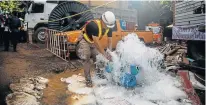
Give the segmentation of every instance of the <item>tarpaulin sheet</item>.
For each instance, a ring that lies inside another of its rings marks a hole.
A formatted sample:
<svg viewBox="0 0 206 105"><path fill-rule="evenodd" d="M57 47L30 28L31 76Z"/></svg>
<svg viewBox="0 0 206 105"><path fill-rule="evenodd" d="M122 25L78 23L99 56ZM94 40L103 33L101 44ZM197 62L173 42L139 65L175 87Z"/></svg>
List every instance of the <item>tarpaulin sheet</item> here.
<svg viewBox="0 0 206 105"><path fill-rule="evenodd" d="M189 40L205 40L205 33L203 32L198 31L198 27L196 26L185 27L181 26L173 26L172 33L172 39L176 39Z"/></svg>

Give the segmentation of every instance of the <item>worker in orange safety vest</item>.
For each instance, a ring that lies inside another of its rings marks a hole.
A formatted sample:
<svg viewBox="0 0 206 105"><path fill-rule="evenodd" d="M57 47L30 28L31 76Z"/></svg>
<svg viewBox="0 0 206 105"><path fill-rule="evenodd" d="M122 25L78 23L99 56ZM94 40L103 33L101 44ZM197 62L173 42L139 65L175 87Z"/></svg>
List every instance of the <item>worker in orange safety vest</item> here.
<svg viewBox="0 0 206 105"><path fill-rule="evenodd" d="M82 35L80 35L79 42L77 46L77 56L81 59L83 60L83 67L87 86L90 87L92 86L90 71L92 64L90 61L90 57L92 56L94 63L96 60L96 56L97 54L101 54L109 60L111 61L111 56L105 52L105 51L100 42L100 39L105 35L107 35L108 39L108 49L112 50L112 29L115 25L115 15L110 11L106 11L108 12L103 13L100 19L98 19L92 20L85 24L85 25L82 30ZM97 74L100 78L105 78L102 71L98 69L96 70L95 70Z"/></svg>

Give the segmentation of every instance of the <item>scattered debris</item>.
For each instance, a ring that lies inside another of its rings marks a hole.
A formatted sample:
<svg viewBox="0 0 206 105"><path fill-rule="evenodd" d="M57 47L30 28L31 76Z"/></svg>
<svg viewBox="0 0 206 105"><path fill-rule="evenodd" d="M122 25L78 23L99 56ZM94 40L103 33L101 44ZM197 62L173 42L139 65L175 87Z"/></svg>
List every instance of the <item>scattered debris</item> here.
<svg viewBox="0 0 206 105"><path fill-rule="evenodd" d="M198 79L199 78L194 79L196 74L197 75L200 74L200 75L205 74L205 68L199 67L198 66L193 64L195 61L191 59L187 58L186 59L187 48L185 43L180 44L182 45L175 43L167 43L167 44L158 48L158 49L161 53L165 54L164 64L166 72L167 70L169 74L173 74L173 76L177 76L178 75L181 77L182 83L185 89L186 93L188 93L188 96L191 102L187 102L189 103L193 103L195 105L200 105L200 100L199 100L200 98L203 105L205 102L204 93L205 95L205 90L203 84L205 83L204 78L204 75L203 78L202 77L201 81L197 81ZM179 73L183 73L186 72L187 77L185 77ZM190 89L186 89L189 87L190 87ZM200 82L203 80L204 82ZM198 94L199 96L199 97L197 96ZM191 71L193 72L188 72ZM184 85L186 84L187 86ZM200 62L199 64L201 64ZM190 62L192 63L189 63ZM184 71L185 70L187 71ZM190 79L187 79L188 78Z"/></svg>
<svg viewBox="0 0 206 105"><path fill-rule="evenodd" d="M168 43L165 45L158 47L158 49L161 53L165 55L164 64L165 68L166 66L166 71L176 71L179 67L179 63L182 62L183 62L184 57L186 54L185 55L187 47L186 46L184 43L180 45L180 44L173 42L169 42L171 43Z"/></svg>
<svg viewBox="0 0 206 105"><path fill-rule="evenodd" d="M7 105L40 105L40 104L35 97L31 95L24 92L15 92L10 94L6 97L6 101Z"/></svg>
<svg viewBox="0 0 206 105"><path fill-rule="evenodd" d="M24 78L20 79L18 83L14 83L10 84L10 89L11 89L13 93L12 93L8 95L7 94L6 101L7 105L40 105L38 101L38 100L42 98L43 94L42 90L46 88L48 81L48 79L42 77L36 76L38 77L28 78Z"/></svg>

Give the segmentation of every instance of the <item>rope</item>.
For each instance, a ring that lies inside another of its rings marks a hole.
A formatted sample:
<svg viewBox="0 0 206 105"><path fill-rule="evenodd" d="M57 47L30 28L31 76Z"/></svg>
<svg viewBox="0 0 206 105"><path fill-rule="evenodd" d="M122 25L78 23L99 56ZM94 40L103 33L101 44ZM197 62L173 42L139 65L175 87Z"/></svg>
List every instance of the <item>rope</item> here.
<svg viewBox="0 0 206 105"><path fill-rule="evenodd" d="M116 0L109 2L102 5L97 6L93 8L87 10L76 14L65 17L55 20L47 21L43 22L39 22L39 23L52 22L58 21L63 19L75 17L75 16L88 12L93 10L104 6L112 3L118 1Z"/></svg>

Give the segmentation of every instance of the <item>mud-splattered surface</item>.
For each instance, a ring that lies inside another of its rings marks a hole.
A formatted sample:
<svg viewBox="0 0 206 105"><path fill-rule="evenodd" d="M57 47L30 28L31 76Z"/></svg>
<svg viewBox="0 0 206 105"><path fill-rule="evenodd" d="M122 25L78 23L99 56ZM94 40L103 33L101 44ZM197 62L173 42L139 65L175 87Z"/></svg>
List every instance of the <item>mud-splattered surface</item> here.
<svg viewBox="0 0 206 105"><path fill-rule="evenodd" d="M89 99L91 99L91 97L87 97L86 95L82 95L69 91L67 83L61 81L61 78L67 78L72 76L73 75L79 75L83 76L83 74L84 74L82 69L78 69L74 71L74 69L68 69L70 68L68 64L64 61L58 58L49 52L42 46L40 47L42 48L37 48L33 46L25 44L19 44L18 48L18 52L3 52L1 46L0 49L0 105L4 105L3 101L4 101L5 97L10 91L8 87L10 83L16 82L17 81L21 78L27 77L40 76L47 78L49 81L47 88L43 90L43 97L40 101L42 105L83 105L78 103L82 102L86 102ZM64 71L60 73L55 72L58 71ZM74 64L76 60L75 58L74 62Z"/></svg>
<svg viewBox="0 0 206 105"><path fill-rule="evenodd" d="M70 71L66 70L66 71L59 74L53 75L48 78L49 80L48 87L43 91L43 95L42 104L47 105L72 105L73 101L71 97L73 97L75 94L68 91L67 86L68 84L65 83L61 81L61 78L66 78L71 76L75 74L78 75L83 75L83 71L81 68L80 70L72 71Z"/></svg>
<svg viewBox="0 0 206 105"><path fill-rule="evenodd" d="M45 49L43 45L39 48L37 48L37 47L25 44L19 44L16 52L8 51L10 52L5 52L1 51L4 49L1 47L0 48L0 105L4 105L5 104L4 101L5 96L9 93L9 89L8 87L10 83L18 81L20 78L27 77L39 76L46 77L46 78L56 74L53 72L58 70L62 71L67 68L69 68L67 63L64 61L56 57ZM11 47L10 50L12 49Z"/></svg>

